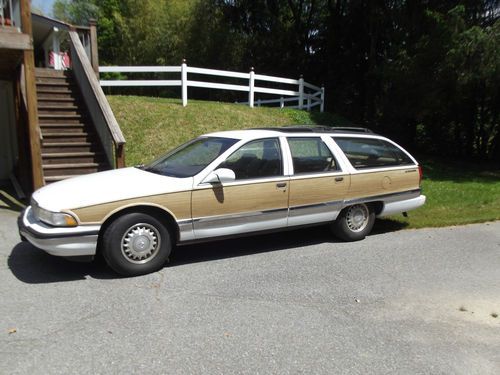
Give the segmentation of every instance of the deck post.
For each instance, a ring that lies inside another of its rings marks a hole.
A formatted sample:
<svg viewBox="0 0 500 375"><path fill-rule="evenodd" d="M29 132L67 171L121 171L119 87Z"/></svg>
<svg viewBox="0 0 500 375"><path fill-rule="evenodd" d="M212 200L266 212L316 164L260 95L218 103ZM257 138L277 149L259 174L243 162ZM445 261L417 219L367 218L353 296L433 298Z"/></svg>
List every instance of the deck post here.
<svg viewBox="0 0 500 375"><path fill-rule="evenodd" d="M186 107L188 98L187 95L187 68L186 59L182 59L181 70L181 82L182 90L181 88L182 94L182 103L183 107Z"/></svg>
<svg viewBox="0 0 500 375"><path fill-rule="evenodd" d="M97 35L96 24L96 20L94 19L89 19L90 35L90 43L91 63L92 67L98 78L99 80L99 71L98 48Z"/></svg>
<svg viewBox="0 0 500 375"><path fill-rule="evenodd" d="M254 107L254 95L255 79L255 75L254 68L252 67L250 68L249 79L249 98L248 103L249 101L249 107L252 108Z"/></svg>
<svg viewBox="0 0 500 375"><path fill-rule="evenodd" d="M304 80L302 75L300 75L299 82L299 100L298 107L299 109L303 109L304 97Z"/></svg>
<svg viewBox="0 0 500 375"><path fill-rule="evenodd" d="M32 173L32 181L34 190L42 187L44 183L41 154L41 148L40 144L41 134L38 124L37 99L35 75L34 53L33 48L23 51L24 78L25 80L26 104L29 140L31 157ZM22 32L29 35L32 43L32 31L30 1L28 0L20 0L21 24Z"/></svg>

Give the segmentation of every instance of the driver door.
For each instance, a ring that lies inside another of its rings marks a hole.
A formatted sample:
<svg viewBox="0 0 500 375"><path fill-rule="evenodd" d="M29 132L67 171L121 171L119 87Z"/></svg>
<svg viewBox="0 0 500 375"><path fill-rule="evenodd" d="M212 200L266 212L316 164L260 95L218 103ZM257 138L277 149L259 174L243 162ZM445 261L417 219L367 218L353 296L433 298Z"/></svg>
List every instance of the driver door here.
<svg viewBox="0 0 500 375"><path fill-rule="evenodd" d="M286 227L287 223L288 209L289 179L283 174L283 159L279 138L267 138L248 142L232 154L216 168L229 168L235 173L235 181L219 183L202 183L193 190L192 197L192 213L195 238L213 237L260 231L275 228Z"/></svg>

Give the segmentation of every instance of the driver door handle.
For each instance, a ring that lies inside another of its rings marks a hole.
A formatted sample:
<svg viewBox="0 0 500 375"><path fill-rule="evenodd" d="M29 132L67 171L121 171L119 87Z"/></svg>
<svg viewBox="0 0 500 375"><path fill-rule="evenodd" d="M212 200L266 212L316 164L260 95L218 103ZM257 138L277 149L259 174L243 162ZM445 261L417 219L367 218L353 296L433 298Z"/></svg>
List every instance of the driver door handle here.
<svg viewBox="0 0 500 375"><path fill-rule="evenodd" d="M277 183L276 186L278 188L286 188L287 184L288 183L282 182L284 183Z"/></svg>

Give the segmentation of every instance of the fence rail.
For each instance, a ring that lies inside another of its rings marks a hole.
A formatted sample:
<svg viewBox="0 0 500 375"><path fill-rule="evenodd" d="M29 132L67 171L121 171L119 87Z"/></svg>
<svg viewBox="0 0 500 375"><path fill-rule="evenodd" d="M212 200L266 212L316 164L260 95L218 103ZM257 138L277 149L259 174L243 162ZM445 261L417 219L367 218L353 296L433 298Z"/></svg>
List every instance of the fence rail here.
<svg viewBox="0 0 500 375"><path fill-rule="evenodd" d="M180 73L180 79L165 80L161 79L133 80L135 79L99 80L102 87L135 87L168 86L181 87L183 107L187 105L188 99L188 87L193 87L233 91L248 92L248 102L242 102L238 104L246 104L252 107L267 104L279 104L282 109L286 103L298 102L296 105L286 107L311 110L314 106L319 106L322 113L324 109L324 102L325 98L324 87L319 87L307 82L303 78L295 79L258 74L252 70L248 73L201 68L188 66L185 62L179 66L105 66L99 67L99 73ZM194 74L247 80L247 84L230 84L188 79L188 74ZM275 88L256 86L256 81L270 82L285 85L293 85L293 88ZM255 99L257 93L281 96L277 99Z"/></svg>

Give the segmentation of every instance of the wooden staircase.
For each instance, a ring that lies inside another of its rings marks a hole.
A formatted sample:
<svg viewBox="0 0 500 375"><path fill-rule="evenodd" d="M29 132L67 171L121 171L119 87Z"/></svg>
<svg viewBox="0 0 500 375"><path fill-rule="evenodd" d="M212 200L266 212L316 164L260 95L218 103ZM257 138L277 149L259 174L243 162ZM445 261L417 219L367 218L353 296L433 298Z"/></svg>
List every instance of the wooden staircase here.
<svg viewBox="0 0 500 375"><path fill-rule="evenodd" d="M71 71L59 71L50 69L36 68L36 81L38 104L38 118L43 140L41 146L43 172L45 183L49 183L84 174L111 169L106 157L82 96Z"/></svg>

